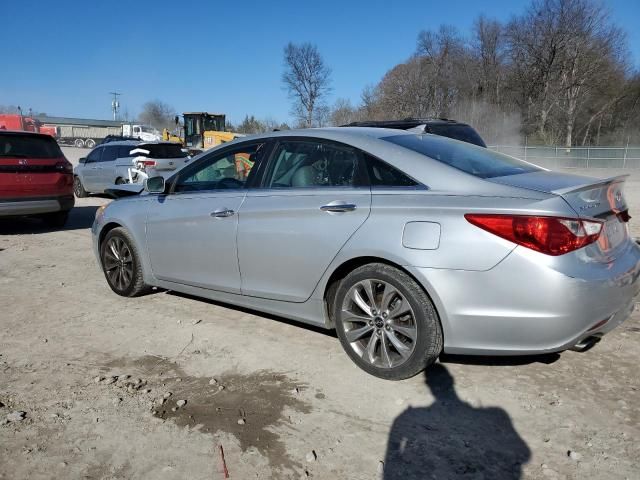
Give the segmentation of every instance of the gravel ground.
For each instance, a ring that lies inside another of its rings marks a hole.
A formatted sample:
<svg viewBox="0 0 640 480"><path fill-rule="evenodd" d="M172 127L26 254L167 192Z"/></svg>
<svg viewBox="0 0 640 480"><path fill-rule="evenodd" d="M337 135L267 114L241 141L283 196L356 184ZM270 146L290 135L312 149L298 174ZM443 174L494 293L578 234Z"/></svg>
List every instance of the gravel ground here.
<svg viewBox="0 0 640 480"><path fill-rule="evenodd" d="M90 227L96 207L109 200L93 197L79 200L64 231L46 230L36 221L0 222L0 478L157 479L223 479L225 464L230 478L404 479L413 478L518 479L634 479L639 478L640 438L639 392L640 314L636 314L589 352L522 358L446 357L427 373L403 382L386 382L364 374L347 358L333 334L284 320L164 291L135 299L122 299L110 291L94 259L90 244ZM626 191L631 204L640 207L639 173L633 172ZM64 149L70 159L76 159L87 150ZM590 170L590 175L607 177L621 172ZM631 230L640 233L634 218Z"/></svg>

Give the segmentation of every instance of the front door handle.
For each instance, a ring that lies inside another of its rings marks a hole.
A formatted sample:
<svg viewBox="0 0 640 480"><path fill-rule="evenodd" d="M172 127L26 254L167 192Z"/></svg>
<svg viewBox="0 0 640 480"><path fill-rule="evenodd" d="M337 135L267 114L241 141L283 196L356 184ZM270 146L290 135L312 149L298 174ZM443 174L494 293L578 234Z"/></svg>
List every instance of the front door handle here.
<svg viewBox="0 0 640 480"><path fill-rule="evenodd" d="M356 205L340 201L333 201L326 205L320 207L320 210L333 213L354 211L356 209Z"/></svg>
<svg viewBox="0 0 640 480"><path fill-rule="evenodd" d="M223 218L232 216L236 213L232 210L227 208L219 208L221 209L217 209L213 212L210 215L215 218Z"/></svg>

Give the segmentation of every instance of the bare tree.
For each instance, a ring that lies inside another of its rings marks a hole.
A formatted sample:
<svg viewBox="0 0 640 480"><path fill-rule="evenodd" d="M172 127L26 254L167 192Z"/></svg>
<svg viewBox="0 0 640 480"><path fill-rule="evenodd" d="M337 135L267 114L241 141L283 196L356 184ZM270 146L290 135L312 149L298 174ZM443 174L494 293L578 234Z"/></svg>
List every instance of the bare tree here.
<svg viewBox="0 0 640 480"><path fill-rule="evenodd" d="M334 126L339 126L348 124L360 120L362 116L362 111L354 107L350 101L350 100L342 98L338 98L331 109L329 123Z"/></svg>
<svg viewBox="0 0 640 480"><path fill-rule="evenodd" d="M305 127L312 127L318 119L317 110L324 105L323 101L330 90L330 80L331 70L325 63L316 46L309 43L304 43L300 45L289 43L284 49L284 63L285 68L282 79L290 97L294 101L293 113Z"/></svg>
<svg viewBox="0 0 640 480"><path fill-rule="evenodd" d="M166 104L159 100L154 100L145 103L142 107L142 110L138 117L138 119L141 123L150 125L159 129L165 128L170 129L175 126L175 120L176 112L174 108L167 104Z"/></svg>
<svg viewBox="0 0 640 480"><path fill-rule="evenodd" d="M487 19L483 14L475 21L471 43L471 52L479 64L479 94L485 99L493 103L502 104L502 99L501 95L504 81L504 69L505 45L502 25L496 20Z"/></svg>

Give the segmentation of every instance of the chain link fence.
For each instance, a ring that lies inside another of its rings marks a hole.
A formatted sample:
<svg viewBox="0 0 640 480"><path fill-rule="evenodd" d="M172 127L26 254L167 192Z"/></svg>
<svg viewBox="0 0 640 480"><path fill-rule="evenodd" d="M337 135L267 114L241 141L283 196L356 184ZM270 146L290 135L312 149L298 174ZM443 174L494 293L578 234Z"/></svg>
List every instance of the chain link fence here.
<svg viewBox="0 0 640 480"><path fill-rule="evenodd" d="M562 168L640 168L640 147L574 147L570 148L555 146L509 146L498 145L487 147L493 150L513 156L549 169Z"/></svg>

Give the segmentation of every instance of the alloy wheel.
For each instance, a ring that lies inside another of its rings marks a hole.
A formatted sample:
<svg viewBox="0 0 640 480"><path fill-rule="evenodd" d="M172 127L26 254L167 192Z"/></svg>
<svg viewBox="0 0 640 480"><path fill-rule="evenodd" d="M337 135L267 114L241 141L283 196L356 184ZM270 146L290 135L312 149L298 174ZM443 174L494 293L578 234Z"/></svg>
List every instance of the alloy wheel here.
<svg viewBox="0 0 640 480"><path fill-rule="evenodd" d="M79 198L83 196L82 187L81 182L80 184L80 179L76 176L75 178L74 176L74 181L73 185L74 193Z"/></svg>
<svg viewBox="0 0 640 480"><path fill-rule="evenodd" d="M103 263L106 275L113 286L122 291L129 287L134 278L134 273L133 256L129 247L125 241L119 237L115 236L109 239L104 249L103 258Z"/></svg>
<svg viewBox="0 0 640 480"><path fill-rule="evenodd" d="M343 325L346 338L350 346L365 362L380 368L395 368L405 363L414 352L418 334L415 314L409 302L396 287L387 282L374 279L365 279L352 286L345 297L340 313L340 320Z"/></svg>

